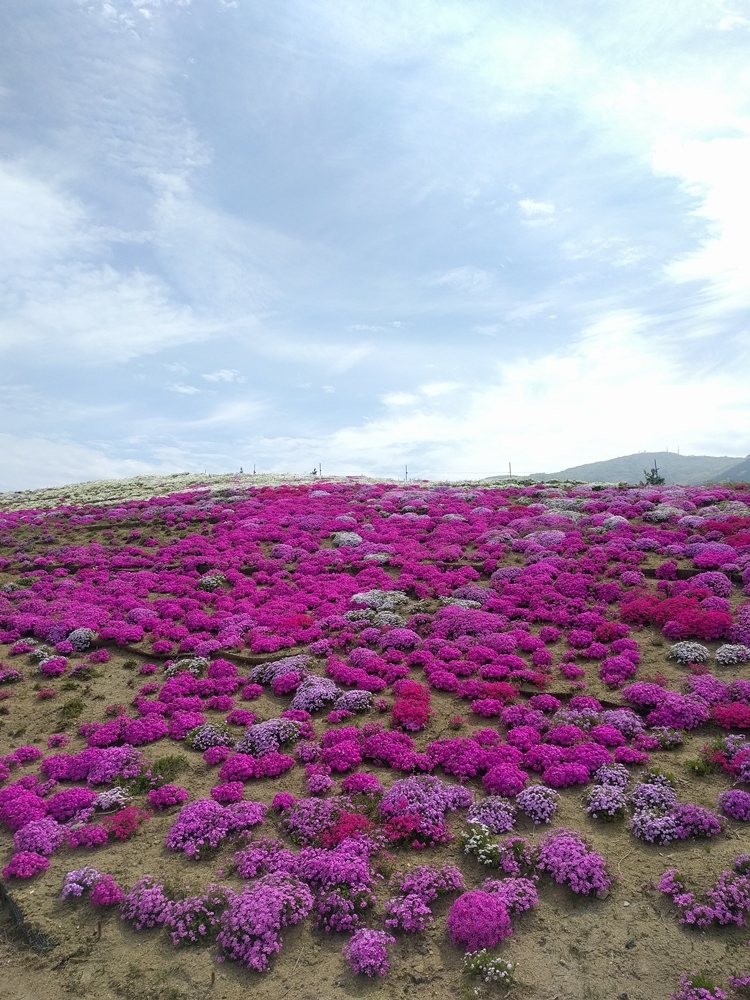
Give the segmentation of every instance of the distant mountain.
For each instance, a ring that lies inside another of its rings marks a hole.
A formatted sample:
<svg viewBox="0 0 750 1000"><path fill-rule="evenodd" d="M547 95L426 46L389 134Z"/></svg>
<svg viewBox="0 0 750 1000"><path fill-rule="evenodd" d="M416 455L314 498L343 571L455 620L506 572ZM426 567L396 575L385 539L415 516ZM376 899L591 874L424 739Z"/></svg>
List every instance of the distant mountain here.
<svg viewBox="0 0 750 1000"><path fill-rule="evenodd" d="M748 456L735 465L723 471L719 474L715 474L709 478L708 482L750 482L750 454Z"/></svg>
<svg viewBox="0 0 750 1000"><path fill-rule="evenodd" d="M644 480L644 471L652 469L655 460L659 471L667 484L697 485L710 481L737 481L750 478L750 458L682 455L665 451L661 452L644 452L593 463L589 463L552 473L537 473L527 477L538 481L561 480L572 480L586 482L625 482L636 484ZM740 476L741 468L746 471Z"/></svg>

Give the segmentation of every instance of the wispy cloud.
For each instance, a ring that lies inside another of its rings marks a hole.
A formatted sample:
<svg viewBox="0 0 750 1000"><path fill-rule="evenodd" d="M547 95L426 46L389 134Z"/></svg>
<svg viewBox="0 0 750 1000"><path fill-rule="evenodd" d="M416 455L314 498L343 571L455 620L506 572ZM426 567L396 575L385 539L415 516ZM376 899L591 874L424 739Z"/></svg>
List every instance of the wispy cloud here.
<svg viewBox="0 0 750 1000"><path fill-rule="evenodd" d="M244 383L248 380L235 369L221 369L214 372L202 374L202 378L207 381L215 383L219 382L228 383Z"/></svg>

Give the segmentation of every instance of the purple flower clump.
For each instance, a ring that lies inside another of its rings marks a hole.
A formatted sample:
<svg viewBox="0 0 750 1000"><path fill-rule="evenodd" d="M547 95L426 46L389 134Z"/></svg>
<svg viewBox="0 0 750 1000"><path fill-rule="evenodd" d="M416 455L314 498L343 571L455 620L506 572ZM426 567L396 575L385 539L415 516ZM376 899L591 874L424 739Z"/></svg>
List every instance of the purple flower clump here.
<svg viewBox="0 0 750 1000"><path fill-rule="evenodd" d="M363 928L355 932L343 949L343 954L353 973L359 974L384 976L388 972L390 965L387 949L387 945L395 943L395 938L383 931Z"/></svg>
<svg viewBox="0 0 750 1000"><path fill-rule="evenodd" d="M602 856L583 842L579 835L574 832L561 828L549 833L541 842L536 863L538 869L547 872L558 884L566 884L574 893L586 895L594 894L603 895L610 887L613 880L607 869L606 862Z"/></svg>

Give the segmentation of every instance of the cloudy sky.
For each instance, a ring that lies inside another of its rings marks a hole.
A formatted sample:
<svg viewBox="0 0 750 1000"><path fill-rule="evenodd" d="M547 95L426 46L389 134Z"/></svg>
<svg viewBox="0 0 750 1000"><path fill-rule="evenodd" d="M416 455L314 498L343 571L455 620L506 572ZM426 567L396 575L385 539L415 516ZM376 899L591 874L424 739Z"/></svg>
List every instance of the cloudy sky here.
<svg viewBox="0 0 750 1000"><path fill-rule="evenodd" d="M456 477L551 470L643 450L742 456L750 452L750 0L285 0L3 0L0 26L0 490L164 471L270 471L352 473Z"/></svg>

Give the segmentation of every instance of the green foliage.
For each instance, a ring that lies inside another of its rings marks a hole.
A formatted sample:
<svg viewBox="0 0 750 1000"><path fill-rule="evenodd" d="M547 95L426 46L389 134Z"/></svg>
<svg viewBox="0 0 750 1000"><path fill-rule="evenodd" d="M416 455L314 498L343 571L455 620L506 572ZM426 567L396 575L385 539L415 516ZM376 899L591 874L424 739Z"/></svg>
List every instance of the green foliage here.
<svg viewBox="0 0 750 1000"><path fill-rule="evenodd" d="M78 719L83 712L85 707L85 703L81 697L76 697L67 701L60 706L59 713L60 719L62 724L67 724L73 722Z"/></svg>
<svg viewBox="0 0 750 1000"><path fill-rule="evenodd" d="M665 478L660 475L656 462L654 459L654 465L652 469L648 471L644 470L644 484L650 486L654 486L663 485L665 482Z"/></svg>
<svg viewBox="0 0 750 1000"><path fill-rule="evenodd" d="M642 780L646 783L653 782L654 779L666 779L673 789L676 787L677 780L674 774L661 768L656 765L649 765L644 770Z"/></svg>
<svg viewBox="0 0 750 1000"><path fill-rule="evenodd" d="M151 773L158 784L170 783L181 773L189 769L189 764L185 755L179 754L171 754L155 759L151 768Z"/></svg>

